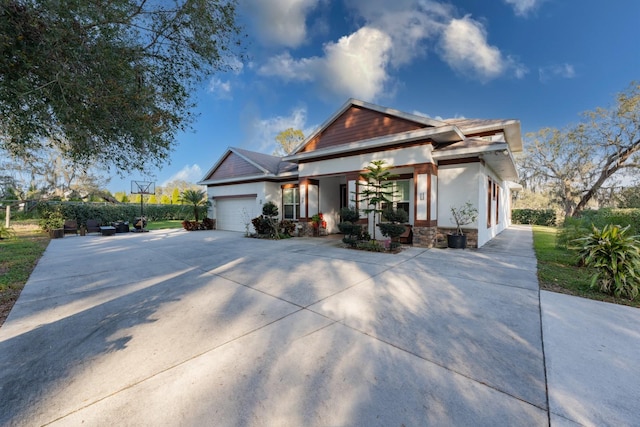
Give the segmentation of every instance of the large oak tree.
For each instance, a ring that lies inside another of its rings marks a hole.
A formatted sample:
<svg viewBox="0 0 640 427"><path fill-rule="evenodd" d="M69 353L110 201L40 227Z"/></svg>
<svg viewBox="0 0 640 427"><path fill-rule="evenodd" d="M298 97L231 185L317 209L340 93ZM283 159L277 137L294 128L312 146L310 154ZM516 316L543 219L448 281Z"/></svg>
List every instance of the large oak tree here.
<svg viewBox="0 0 640 427"><path fill-rule="evenodd" d="M613 176L621 170L629 170L631 175L636 174L640 165L640 83L634 82L623 92L618 94L614 105L609 108L601 108L585 113L583 122L563 130L547 128L526 136L525 151L520 162L525 187L550 189L555 198L564 208L566 216L577 216L599 193L603 192Z"/></svg>
<svg viewBox="0 0 640 427"><path fill-rule="evenodd" d="M0 13L0 147L16 157L26 157L48 146L56 146L68 158L76 162L98 163L125 172L158 166L167 160L178 132L188 129L192 121L192 94L204 78L217 71L228 69L241 52L235 0L93 0L71 1L45 0L1 0Z"/></svg>

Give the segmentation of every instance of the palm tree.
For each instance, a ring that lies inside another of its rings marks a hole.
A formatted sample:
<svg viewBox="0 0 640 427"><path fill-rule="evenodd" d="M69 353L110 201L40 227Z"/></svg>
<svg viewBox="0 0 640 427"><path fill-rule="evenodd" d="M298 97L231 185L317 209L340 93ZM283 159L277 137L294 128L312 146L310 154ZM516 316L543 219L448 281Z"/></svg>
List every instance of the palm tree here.
<svg viewBox="0 0 640 427"><path fill-rule="evenodd" d="M203 206L207 206L211 203L206 199L206 192L203 190L197 190L187 189L182 192L180 196L179 201L183 204L188 204L193 205L195 221L197 222L199 218L199 208Z"/></svg>

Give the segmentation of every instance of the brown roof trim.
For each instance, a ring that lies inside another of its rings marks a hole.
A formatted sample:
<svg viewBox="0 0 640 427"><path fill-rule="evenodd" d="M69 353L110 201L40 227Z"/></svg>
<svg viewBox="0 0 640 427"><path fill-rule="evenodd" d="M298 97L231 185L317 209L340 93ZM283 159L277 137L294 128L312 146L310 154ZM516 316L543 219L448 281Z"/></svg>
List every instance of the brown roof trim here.
<svg viewBox="0 0 640 427"><path fill-rule="evenodd" d="M315 157L302 160L298 160L298 163L310 163L318 161L349 157L358 155L382 152L391 151L408 148L425 145L434 145L432 139L428 139L406 143L400 143L387 146L381 150L380 147L375 147L358 150L350 151L347 153L338 153Z"/></svg>
<svg viewBox="0 0 640 427"><path fill-rule="evenodd" d="M453 165L459 164L474 163L482 163L482 160L478 157L467 157L469 158L452 159L446 160L442 160L438 161L438 166Z"/></svg>
<svg viewBox="0 0 640 427"><path fill-rule="evenodd" d="M257 193L253 193L251 194L244 194L234 195L218 196L214 196L210 198L216 200L234 199L245 198L249 198L254 197L252 198L257 198Z"/></svg>
<svg viewBox="0 0 640 427"><path fill-rule="evenodd" d="M231 185L251 183L264 182L272 182L279 183L277 182L297 181L299 176L295 175L296 176L291 176L279 178L266 176L258 178L255 178L247 180L241 180L229 182L216 183L212 183L202 184L207 186L205 187L210 187L227 186Z"/></svg>

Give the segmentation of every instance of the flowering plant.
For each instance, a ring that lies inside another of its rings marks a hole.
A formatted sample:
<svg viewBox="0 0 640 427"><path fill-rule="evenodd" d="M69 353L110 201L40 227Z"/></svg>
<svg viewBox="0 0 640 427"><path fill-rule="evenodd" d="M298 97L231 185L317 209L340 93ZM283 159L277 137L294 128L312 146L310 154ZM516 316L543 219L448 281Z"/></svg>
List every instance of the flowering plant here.
<svg viewBox="0 0 640 427"><path fill-rule="evenodd" d="M318 227L322 226L322 228L326 228L327 223L325 221L322 213L319 213L312 216L311 221L313 225L314 228L318 228Z"/></svg>

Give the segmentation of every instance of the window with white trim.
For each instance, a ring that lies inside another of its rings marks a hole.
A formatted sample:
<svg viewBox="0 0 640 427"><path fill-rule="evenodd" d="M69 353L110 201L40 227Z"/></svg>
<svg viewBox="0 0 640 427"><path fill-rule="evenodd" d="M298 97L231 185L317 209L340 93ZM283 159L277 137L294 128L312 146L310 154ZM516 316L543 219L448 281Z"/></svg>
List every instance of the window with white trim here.
<svg viewBox="0 0 640 427"><path fill-rule="evenodd" d="M392 207L397 210L404 210L409 216L410 204L410 196L411 186L409 180L397 180L393 182L393 186L391 187L393 190L393 199ZM382 203L382 209L384 210L388 207L388 203Z"/></svg>
<svg viewBox="0 0 640 427"><path fill-rule="evenodd" d="M282 198L284 219L291 220L295 220L299 219L300 215L300 206L299 189L297 186L295 187L282 188Z"/></svg>

